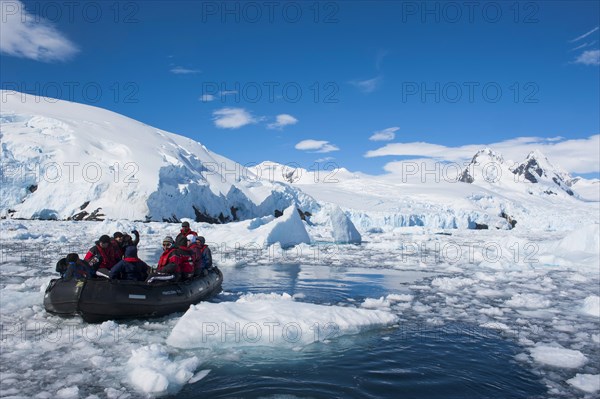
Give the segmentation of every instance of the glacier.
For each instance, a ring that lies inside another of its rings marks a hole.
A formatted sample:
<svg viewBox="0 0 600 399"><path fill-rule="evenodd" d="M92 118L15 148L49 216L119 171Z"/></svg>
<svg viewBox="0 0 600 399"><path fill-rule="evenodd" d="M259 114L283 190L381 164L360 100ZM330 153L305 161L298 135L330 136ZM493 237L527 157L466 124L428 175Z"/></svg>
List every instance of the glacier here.
<svg viewBox="0 0 600 399"><path fill-rule="evenodd" d="M598 182L572 177L538 152L531 153L521 162L508 161L490 149L481 149L456 177L447 176L445 165L411 165L413 172L399 177L393 174L374 176L351 172L332 163L315 170L307 170L293 163L285 165L267 161L249 168L211 151L197 141L155 128L113 112L90 106L15 92L1 91L4 102L0 115L2 144L0 148L0 216L4 218L53 220L116 220L177 222L185 218L199 222L224 223L265 217L295 206L300 212L315 215L315 225L331 226L332 211L338 206L358 231L350 237L332 237L327 233L327 240L358 241L356 233L373 228L418 226L442 229L512 229L564 230L587 224L589 213L597 211L598 202L590 199Z"/></svg>

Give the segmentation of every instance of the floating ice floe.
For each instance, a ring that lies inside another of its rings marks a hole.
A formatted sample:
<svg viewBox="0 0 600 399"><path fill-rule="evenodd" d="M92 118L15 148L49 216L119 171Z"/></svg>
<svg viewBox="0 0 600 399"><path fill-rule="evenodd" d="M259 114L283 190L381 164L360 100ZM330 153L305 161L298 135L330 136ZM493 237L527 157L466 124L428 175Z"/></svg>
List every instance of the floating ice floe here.
<svg viewBox="0 0 600 399"><path fill-rule="evenodd" d="M594 316L596 317L600 317L600 297L596 295L592 295L585 298L584 303L582 308L582 312L588 315Z"/></svg>
<svg viewBox="0 0 600 399"><path fill-rule="evenodd" d="M131 383L136 389L142 392L154 395L158 395L178 392L184 384L188 383L194 376L194 372L200 363L199 359L194 356L177 360L173 360L164 346L154 344L132 350L132 355L127 364L128 376ZM196 377L196 382L204 377Z"/></svg>
<svg viewBox="0 0 600 399"><path fill-rule="evenodd" d="M580 390L589 393L594 393L600 391L600 374L580 374L578 373L572 378L566 381L571 385Z"/></svg>
<svg viewBox="0 0 600 399"><path fill-rule="evenodd" d="M559 346L541 345L537 345L530 349L531 355L535 361L542 364L559 368L570 368L568 369L578 368L584 365L588 362L588 358L581 352L577 350L567 349Z"/></svg>
<svg viewBox="0 0 600 399"><path fill-rule="evenodd" d="M385 311L297 302L288 294L255 295L249 294L243 296L235 302L203 303L191 307L178 322L167 339L167 345L180 348L217 348L243 346L263 346L302 347L319 341L323 342L343 335L356 334L366 330L394 324L397 320L397 316Z"/></svg>

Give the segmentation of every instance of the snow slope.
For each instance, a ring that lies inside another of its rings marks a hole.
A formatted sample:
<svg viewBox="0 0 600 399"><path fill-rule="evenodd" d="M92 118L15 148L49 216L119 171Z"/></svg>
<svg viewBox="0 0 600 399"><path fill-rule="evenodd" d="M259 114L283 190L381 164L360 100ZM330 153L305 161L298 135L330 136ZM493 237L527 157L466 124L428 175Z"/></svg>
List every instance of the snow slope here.
<svg viewBox="0 0 600 399"><path fill-rule="evenodd" d="M175 220L185 217L200 219L242 219L273 214L275 209L284 209L294 203L306 210L317 206L314 201L295 188L276 182L261 181L240 164L212 152L196 141L152 127L110 111L80 104L18 93L3 91L0 117L2 146L0 154L2 182L0 212L20 218L62 219L94 217L94 211L111 219L150 220Z"/></svg>
<svg viewBox="0 0 600 399"><path fill-rule="evenodd" d="M214 223L265 217L293 206L311 214L307 229L319 239L335 242L360 242L360 234L370 229L421 226L436 229L508 229L571 230L588 223L590 214L598 214L600 203L590 201L597 183L572 178L539 152L532 152L520 163L507 160L490 149L480 150L467 165L435 163L431 160L405 165L404 173L373 176L350 172L331 163L315 164L308 169L266 161L250 169L212 152L194 140L157 129L110 111L84 105L12 92L2 92L3 100L0 116L1 161L0 215L16 218L95 220L105 218L127 220L177 221L183 218ZM344 214L331 214L338 206Z"/></svg>
<svg viewBox="0 0 600 399"><path fill-rule="evenodd" d="M579 177L576 177L569 182L573 190L582 198L589 201L600 202L600 179L587 179Z"/></svg>
<svg viewBox="0 0 600 399"><path fill-rule="evenodd" d="M298 176L296 180L290 178L291 183L323 204L332 203L340 206L358 229L364 231L374 228L421 226L439 229L473 229L484 225L491 229L528 228L546 230L571 230L588 223L590 214L598 214L600 203L589 201L590 195L586 192L585 198L577 193L576 188L569 185L572 180L568 174L550 163L544 155L534 151L522 162L505 161L502 156L489 149L483 149L476 154L470 162L465 165L436 163L430 159L403 165L400 173L377 176L351 173L343 169L318 173L301 169L295 174L289 165L274 166L270 161L268 167L277 172L268 175L277 178L284 176Z"/></svg>

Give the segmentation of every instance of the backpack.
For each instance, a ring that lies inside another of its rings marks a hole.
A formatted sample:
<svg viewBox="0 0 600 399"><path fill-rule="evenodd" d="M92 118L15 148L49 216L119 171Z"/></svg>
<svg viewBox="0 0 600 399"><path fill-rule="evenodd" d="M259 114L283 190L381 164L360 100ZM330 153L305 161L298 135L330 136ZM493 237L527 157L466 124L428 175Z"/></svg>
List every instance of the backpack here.
<svg viewBox="0 0 600 399"><path fill-rule="evenodd" d="M66 260L66 258L61 258L56 264L56 272L57 272L62 276L66 271L68 266Z"/></svg>

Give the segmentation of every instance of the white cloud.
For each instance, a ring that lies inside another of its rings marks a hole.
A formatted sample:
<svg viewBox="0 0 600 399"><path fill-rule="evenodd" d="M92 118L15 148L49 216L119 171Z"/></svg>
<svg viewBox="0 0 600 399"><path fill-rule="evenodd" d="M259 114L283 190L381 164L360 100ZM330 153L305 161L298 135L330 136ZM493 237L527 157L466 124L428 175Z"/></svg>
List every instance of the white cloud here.
<svg viewBox="0 0 600 399"><path fill-rule="evenodd" d="M216 98L214 95L210 94L203 94L199 99L200 101L205 102L210 102L215 100Z"/></svg>
<svg viewBox="0 0 600 399"><path fill-rule="evenodd" d="M286 126L295 124L299 121L296 118L288 114L280 114L276 116L276 121L267 125L267 128L272 129L281 129Z"/></svg>
<svg viewBox="0 0 600 399"><path fill-rule="evenodd" d="M236 129L244 126L250 124L256 123L259 121L252 116L249 112L242 108L223 108L213 112L215 126L219 128Z"/></svg>
<svg viewBox="0 0 600 399"><path fill-rule="evenodd" d="M401 128L397 127L391 127L383 130L374 132L374 133L369 139L369 140L374 141L390 141L395 139L395 132L399 130Z"/></svg>
<svg viewBox="0 0 600 399"><path fill-rule="evenodd" d="M574 51L579 50L583 48L588 47L596 43L596 41L592 41L594 42L586 42L570 50L570 51Z"/></svg>
<svg viewBox="0 0 600 399"><path fill-rule="evenodd" d="M571 40L570 42L572 43L580 40L586 37L599 30L600 28L600 27L597 26L588 32L576 38Z"/></svg>
<svg viewBox="0 0 600 399"><path fill-rule="evenodd" d="M2 12L0 23L0 52L12 56L31 59L44 62L65 61L74 56L79 50L74 43L69 40L48 21L38 16L33 15L27 12L22 2L18 1L1 1L0 5Z"/></svg>
<svg viewBox="0 0 600 399"><path fill-rule="evenodd" d="M581 54L579 56L574 62L575 63L586 65L596 65L596 66L600 65L600 50L587 50L589 51L585 51Z"/></svg>
<svg viewBox="0 0 600 399"><path fill-rule="evenodd" d="M310 139L301 141L295 145L295 148L299 150L314 152L321 153L325 153L340 150L336 145L331 144L327 141L315 140Z"/></svg>
<svg viewBox="0 0 600 399"><path fill-rule="evenodd" d="M318 163L323 163L327 162L332 161L336 158L332 157L324 157L322 158L317 159L313 162Z"/></svg>
<svg viewBox="0 0 600 399"><path fill-rule="evenodd" d="M196 74L201 72L200 70L192 69L185 68L180 66L176 66L174 67L169 71L175 74Z"/></svg>
<svg viewBox="0 0 600 399"><path fill-rule="evenodd" d="M485 147L489 147L503 155L505 159L517 162L522 161L530 151L538 150L545 154L552 163L574 173L598 173L600 169L600 135L593 135L584 139L575 139L565 140L561 138L520 137L500 142L488 144L476 144L453 147L422 142L402 143L391 143L380 148L366 153L364 157L397 156L408 156L432 158L443 161L460 162L468 160L479 150Z"/></svg>
<svg viewBox="0 0 600 399"><path fill-rule="evenodd" d="M382 76L378 76L376 77L371 79L363 80L356 80L349 82L360 90L366 93L370 93L376 90L380 84L382 80Z"/></svg>

